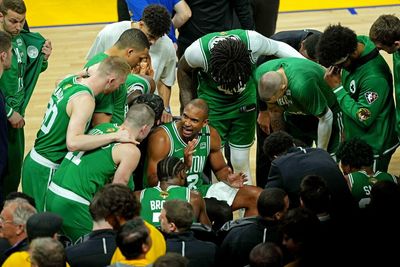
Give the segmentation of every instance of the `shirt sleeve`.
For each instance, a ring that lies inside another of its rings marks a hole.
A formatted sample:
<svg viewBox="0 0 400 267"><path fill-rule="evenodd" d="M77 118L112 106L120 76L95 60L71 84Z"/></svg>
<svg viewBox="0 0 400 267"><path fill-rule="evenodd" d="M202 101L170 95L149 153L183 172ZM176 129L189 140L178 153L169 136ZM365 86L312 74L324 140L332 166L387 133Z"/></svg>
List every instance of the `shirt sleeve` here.
<svg viewBox="0 0 400 267"><path fill-rule="evenodd" d="M252 52L253 59L256 61L259 56L264 55L273 55L279 57L279 58L290 57L304 58L299 52L287 44L285 43L268 38L254 31L248 31L250 42L250 48Z"/></svg>
<svg viewBox="0 0 400 267"><path fill-rule="evenodd" d="M352 119L355 123L361 127L367 128L371 126L384 108L387 103L387 98L392 96L387 95L391 91L386 79L379 77L370 77L367 79L363 80L361 84L357 85L353 85L350 83L349 87L356 86L360 86L360 92L357 99L353 99L347 91L341 86L334 90L336 96L339 104L343 112Z"/></svg>
<svg viewBox="0 0 400 267"><path fill-rule="evenodd" d="M200 45L200 39L198 39L189 46L185 51L184 55L187 62L190 67L195 68L199 68L206 69L205 62L205 60L201 52L202 51Z"/></svg>

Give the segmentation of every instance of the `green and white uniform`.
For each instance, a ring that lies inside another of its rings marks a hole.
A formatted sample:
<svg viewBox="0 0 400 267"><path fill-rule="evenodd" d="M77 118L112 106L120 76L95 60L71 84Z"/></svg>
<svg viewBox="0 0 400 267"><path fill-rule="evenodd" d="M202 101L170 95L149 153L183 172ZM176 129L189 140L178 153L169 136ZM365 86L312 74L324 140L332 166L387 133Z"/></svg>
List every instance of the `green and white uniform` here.
<svg viewBox="0 0 400 267"><path fill-rule="evenodd" d="M46 210L56 213L64 217L62 231L74 241L92 230L92 219L89 213L89 206L90 202L94 196L103 186L111 181L117 167L113 160L112 153L113 148L119 143L113 143L91 151L83 152L69 152L65 157L50 184L46 196ZM88 133L94 135L116 132L118 129L116 125L109 123L105 123L97 126Z"/></svg>
<svg viewBox="0 0 400 267"><path fill-rule="evenodd" d="M297 138L301 139L302 135L311 137L312 140L317 141L317 128L309 129L302 129L300 125L293 125L290 121L293 115L310 115L314 117L320 117L330 108L334 116L332 127L332 131L328 146L328 152L335 153L340 142L342 125L341 124L341 116L339 107L335 96L332 90L324 80L325 71L320 65L310 60L297 58L286 58L268 61L258 67L255 72L255 76L257 83L266 72L273 71L283 68L288 81L287 89L284 95L277 100L277 105L281 107L285 112L285 120L289 121L288 126L288 131ZM296 129L303 133L296 135Z"/></svg>
<svg viewBox="0 0 400 267"><path fill-rule="evenodd" d="M141 207L141 211L140 216L149 223L155 226L155 227L159 227L160 225L159 217L165 201L175 199L184 200L190 203L190 189L186 187L171 185L164 191L161 188L159 184L158 186L144 189L141 192L140 197Z"/></svg>
<svg viewBox="0 0 400 267"><path fill-rule="evenodd" d="M47 69L47 61L44 61L44 55L41 50L45 40L39 33L30 33L23 30L20 34L12 38L12 56L10 69L4 71L0 81L0 88L5 98L5 111L8 118L12 116L14 111L24 117L26 109L31 97L40 73ZM6 166L2 178L3 182L0 186L0 195L5 196L9 193L18 190L21 176L21 170L24 154L25 145L24 134L24 128L14 128L8 122L7 133L8 149ZM5 153L5 151L1 151L0 153Z"/></svg>
<svg viewBox="0 0 400 267"><path fill-rule="evenodd" d="M399 144L399 142L396 131L396 117L393 98L392 77L390 69L382 56L378 54L377 56L360 66L350 72L343 70L342 75L342 85L334 90L339 104L343 113L344 130L346 139L350 139L354 137L359 137L373 147L375 161L374 166L374 170L387 171L388 166L392 155ZM366 55L376 47L369 38L365 36L358 36L358 42L365 46L362 56Z"/></svg>
<svg viewBox="0 0 400 267"><path fill-rule="evenodd" d="M233 93L223 89L212 79L209 68L210 68L211 48L219 41L226 38L235 38L241 40L248 48L251 52L251 62L254 68L258 57L262 55L275 55L281 57L302 57L299 53L289 46L285 44L269 39L254 31L240 30L232 30L225 32L211 33L204 36L194 42L185 52L185 58L190 67L195 68L201 68L198 77L198 86L197 91L198 97L205 100L209 107L209 115L210 125L216 128L221 137L223 143L227 141L231 146L239 148L247 148L251 146L254 140L256 117L255 104L256 106L256 84L252 75L244 87L238 89ZM252 111L245 111L246 107Z"/></svg>
<svg viewBox="0 0 400 267"><path fill-rule="evenodd" d="M66 111L69 101L78 96L84 94L88 94L94 97L92 90L88 87L78 83L75 76L70 76L61 81L53 93L48 103L46 112L43 119L42 124L37 134L34 146L30 152L26 157L23 165L22 178L22 188L23 192L35 198L37 210L42 211L44 207L44 197L49 183L56 170L68 151L66 144L66 134L70 118ZM89 120L86 127L88 129Z"/></svg>
<svg viewBox="0 0 400 267"><path fill-rule="evenodd" d="M108 95L102 94L102 93L96 96L96 102L95 113L101 113L112 114L111 122L119 125L123 123L128 110L127 103L127 95L135 91L140 91L142 94L150 92L150 85L148 81L144 78L139 75L132 74L128 74L125 84L121 85L119 89ZM104 53L100 53L94 57L86 63L85 68L89 67L102 61L109 56Z"/></svg>
<svg viewBox="0 0 400 267"><path fill-rule="evenodd" d="M394 53L393 56L393 67L394 79L395 93L396 99L396 103L400 103L400 49ZM400 105L397 105L396 108L397 126L397 130L399 137L400 135Z"/></svg>
<svg viewBox="0 0 400 267"><path fill-rule="evenodd" d="M366 171L362 170L348 174L349 183L350 181L351 192L353 196L359 205L360 208L365 208L368 203L369 205L370 199L370 195L371 189L374 184L379 181L392 181L397 183L396 177L388 173L378 171L372 175L368 175Z"/></svg>
<svg viewBox="0 0 400 267"><path fill-rule="evenodd" d="M204 182L202 177L203 175L203 170L210 152L210 147L211 143L210 136L210 129L208 125L207 125L202 128L195 147L193 155L192 165L190 169L187 173L187 178L188 188L199 191L204 198L208 189L210 185L208 184L203 184ZM187 144L180 136L175 122L171 122L160 126L165 130L170 140L170 150L167 156L174 156L184 161L184 150ZM144 177L144 185L147 186L147 177Z"/></svg>

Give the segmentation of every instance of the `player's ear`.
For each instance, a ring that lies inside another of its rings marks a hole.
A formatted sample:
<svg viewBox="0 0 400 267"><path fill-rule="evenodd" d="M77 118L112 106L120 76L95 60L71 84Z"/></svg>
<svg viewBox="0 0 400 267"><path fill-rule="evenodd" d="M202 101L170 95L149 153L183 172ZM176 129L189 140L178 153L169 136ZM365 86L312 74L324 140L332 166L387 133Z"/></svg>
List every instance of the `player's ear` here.
<svg viewBox="0 0 400 267"><path fill-rule="evenodd" d="M209 119L205 119L203 122L204 125L208 125L209 121Z"/></svg>

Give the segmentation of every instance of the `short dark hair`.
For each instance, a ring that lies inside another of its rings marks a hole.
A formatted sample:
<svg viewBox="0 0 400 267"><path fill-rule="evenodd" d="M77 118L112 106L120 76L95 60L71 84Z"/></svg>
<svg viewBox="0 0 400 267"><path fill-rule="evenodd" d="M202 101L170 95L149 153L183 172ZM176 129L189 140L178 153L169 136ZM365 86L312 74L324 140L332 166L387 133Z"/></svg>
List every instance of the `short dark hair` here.
<svg viewBox="0 0 400 267"><path fill-rule="evenodd" d="M140 29L132 28L125 31L124 31L115 44L116 47L120 49L131 48L135 49L137 51L142 51L147 48L148 49L150 48L150 44L147 37Z"/></svg>
<svg viewBox="0 0 400 267"><path fill-rule="evenodd" d="M257 203L257 209L260 216L265 217L271 217L278 212L283 211L285 207L285 198L288 194L283 190L279 188L265 188L261 193L258 198Z"/></svg>
<svg viewBox="0 0 400 267"><path fill-rule="evenodd" d="M210 73L212 77L222 88L230 91L233 93L237 93L240 88L245 86L250 78L252 71L252 65L250 57L250 52L244 42L235 38L226 38L219 41L211 48L210 69Z"/></svg>
<svg viewBox="0 0 400 267"><path fill-rule="evenodd" d="M165 181L177 176L180 172L186 169L186 167L183 161L182 162L179 158L172 156L163 159L157 163L157 174L159 181Z"/></svg>
<svg viewBox="0 0 400 267"><path fill-rule="evenodd" d="M310 35L304 40L303 46L304 44L304 49L306 50L308 55L310 59L314 60L317 59L317 47L321 34L322 33L314 33Z"/></svg>
<svg viewBox="0 0 400 267"><path fill-rule="evenodd" d="M146 7L143 11L141 21L143 21L148 28L151 34L155 36L156 37L160 37L169 32L170 31L171 23L171 15L165 7L161 5L155 4L151 4Z"/></svg>
<svg viewBox="0 0 400 267"><path fill-rule="evenodd" d="M276 131L278 132L274 132L267 137L264 142L263 149L264 152L272 162L275 156L282 156L280 155L286 154L289 148L294 147L294 141L293 137L289 134L283 131Z"/></svg>
<svg viewBox="0 0 400 267"><path fill-rule="evenodd" d="M100 191L96 193L89 207L92 218L96 221L103 219L111 215L119 216L128 220L140 215L140 211L141 207L140 203L135 196L132 190L130 190L127 186L120 184L106 184Z"/></svg>
<svg viewBox="0 0 400 267"><path fill-rule="evenodd" d="M400 41L400 20L397 16L393 15L381 15L372 25L369 32L369 36L371 40L375 43L379 43L388 46L392 46L395 41Z"/></svg>
<svg viewBox="0 0 400 267"><path fill-rule="evenodd" d="M11 45L11 37L8 33L4 31L0 31L0 53L2 52L6 52L10 49Z"/></svg>
<svg viewBox="0 0 400 267"><path fill-rule="evenodd" d="M302 180L300 184L300 197L305 207L317 214L324 212L329 212L330 194L326 180L322 177L315 175L306 175Z"/></svg>
<svg viewBox="0 0 400 267"><path fill-rule="evenodd" d="M158 258L154 263L153 267L185 267L188 265L189 261L188 259L177 253L173 252L167 252L166 254Z"/></svg>
<svg viewBox="0 0 400 267"><path fill-rule="evenodd" d="M140 218L134 218L134 219L127 221L118 231L116 238L116 242L117 246L121 251L121 252L126 259L130 260L138 258L143 252L142 245L148 243L149 235L149 229L145 226L144 221Z"/></svg>
<svg viewBox="0 0 400 267"><path fill-rule="evenodd" d="M26 6L23 0L2 0L0 3L0 12L6 15L8 10L11 10L19 14L25 14L26 12Z"/></svg>
<svg viewBox="0 0 400 267"><path fill-rule="evenodd" d="M329 25L322 34L319 41L317 48L317 56L320 64L326 67L332 66L336 62L343 58L352 54L356 50L358 41L357 40L357 36L354 31L349 28L343 26L339 24L337 25Z"/></svg>
<svg viewBox="0 0 400 267"><path fill-rule="evenodd" d="M360 169L364 166L365 167L372 166L374 160L374 156L372 147L363 140L359 138L352 138L341 143L336 154L337 158L341 161L343 165L348 165L352 167Z"/></svg>
<svg viewBox="0 0 400 267"><path fill-rule="evenodd" d="M270 242L265 242L267 243L261 243L254 247L251 251L249 255L249 266L252 267L282 267L283 265L283 253L279 246L274 243Z"/></svg>
<svg viewBox="0 0 400 267"><path fill-rule="evenodd" d="M164 211L165 209L167 221L171 223L174 223L180 232L184 231L189 230L193 222L194 216L193 208L190 203L187 202L182 200L174 199L176 200L169 200L164 203L163 207Z"/></svg>
<svg viewBox="0 0 400 267"><path fill-rule="evenodd" d="M156 121L160 120L164 109L164 105L163 100L160 96L153 94L148 93L146 94L141 94L134 98L131 103L130 105L137 104L141 103L146 104L151 108L152 108L155 113L155 121Z"/></svg>

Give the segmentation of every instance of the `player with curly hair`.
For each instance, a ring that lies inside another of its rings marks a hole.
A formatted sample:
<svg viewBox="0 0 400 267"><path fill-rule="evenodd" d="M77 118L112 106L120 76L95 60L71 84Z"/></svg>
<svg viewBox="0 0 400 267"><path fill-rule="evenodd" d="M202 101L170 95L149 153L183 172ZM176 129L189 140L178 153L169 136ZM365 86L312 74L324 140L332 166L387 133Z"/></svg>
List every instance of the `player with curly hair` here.
<svg viewBox="0 0 400 267"><path fill-rule="evenodd" d="M396 131L396 117L393 96L392 76L389 67L372 42L367 36L358 36L350 29L339 24L328 26L321 36L317 49L320 63L328 68L325 74L325 79L335 94L343 113L344 135L347 140L355 137L359 137L373 147L374 155L373 170L387 171L391 157L399 143Z"/></svg>
<svg viewBox="0 0 400 267"><path fill-rule="evenodd" d="M235 172L245 172L251 182L249 163L249 154L250 148L254 141L256 118L256 84L252 75L257 59L262 55L275 55L279 57L303 57L298 52L287 44L269 39L254 31L240 30L230 30L232 31L210 33L200 38L187 48L178 65L178 82L180 89L181 112L186 105L193 99L197 97L206 101L209 106L209 117L210 125L217 129L223 143L229 143L231 154L231 162ZM199 84L196 89L194 83L197 75Z"/></svg>
<svg viewBox="0 0 400 267"><path fill-rule="evenodd" d="M374 172L373 169L374 159L372 147L362 140L358 138L354 138L347 141L343 142L339 148L337 155L341 162L341 167L344 173L353 196L359 205L360 208L365 208L370 201L370 193L373 185L379 181L393 181L397 183L397 177L387 173L378 171Z"/></svg>

